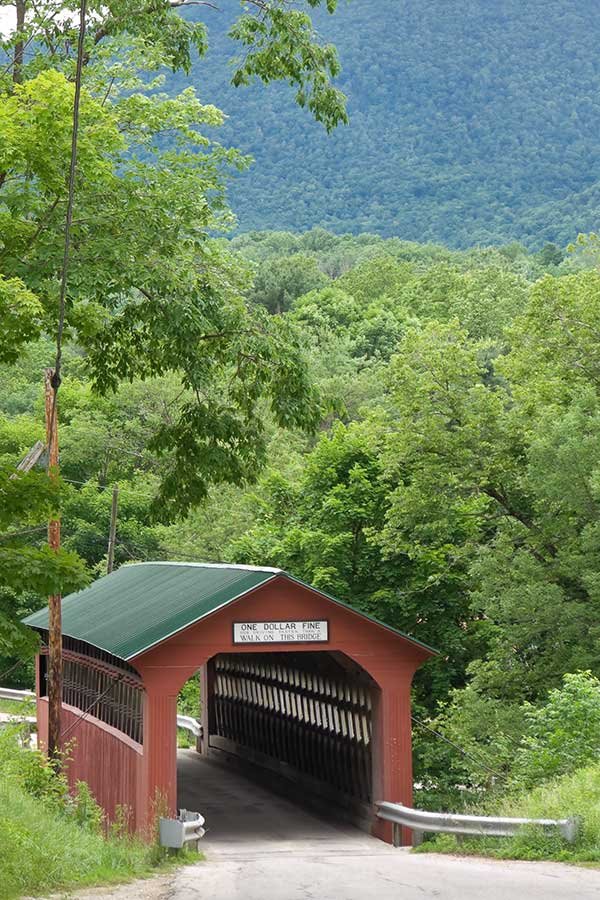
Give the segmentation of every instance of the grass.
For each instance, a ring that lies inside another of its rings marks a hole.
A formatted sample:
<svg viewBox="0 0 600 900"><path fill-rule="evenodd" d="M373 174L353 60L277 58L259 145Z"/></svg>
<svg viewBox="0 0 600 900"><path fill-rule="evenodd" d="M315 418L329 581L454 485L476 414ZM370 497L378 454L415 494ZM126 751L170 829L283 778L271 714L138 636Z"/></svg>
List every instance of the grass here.
<svg viewBox="0 0 600 900"><path fill-rule="evenodd" d="M11 700L0 699L0 713L21 714L29 716L35 715L35 703L26 701L27 702Z"/></svg>
<svg viewBox="0 0 600 900"><path fill-rule="evenodd" d="M0 815L0 845L2 849L0 860L0 895L7 900L25 895L35 896L74 887L113 883L147 875L156 868L156 860L152 859L152 848L130 839L107 838L100 833L85 828L30 796L13 784L2 791L2 811Z"/></svg>
<svg viewBox="0 0 600 900"><path fill-rule="evenodd" d="M128 835L123 827L105 828L102 813L84 784L74 797L68 795L64 780L52 772L40 754L19 747L14 733L5 728L0 734L0 897L5 900L26 896L46 896L50 893L95 885L111 884L147 876L179 863L199 859L186 851L174 858L156 844L148 844Z"/></svg>
<svg viewBox="0 0 600 900"><path fill-rule="evenodd" d="M177 744L178 748L186 749L191 748L196 746L196 741L192 733L186 729L178 728L177 731Z"/></svg>
<svg viewBox="0 0 600 900"><path fill-rule="evenodd" d="M515 817L564 819L575 815L580 821L580 832L576 843L568 844L558 836L544 833L540 828L526 828L512 839L486 838L466 838L460 843L452 835L440 835L423 844L417 852L433 851L466 855L485 855L499 858L533 860L552 860L564 862L600 864L600 765L596 764L578 770L574 773L548 782L521 796L507 796L495 804L493 810L487 810L488 814Z"/></svg>

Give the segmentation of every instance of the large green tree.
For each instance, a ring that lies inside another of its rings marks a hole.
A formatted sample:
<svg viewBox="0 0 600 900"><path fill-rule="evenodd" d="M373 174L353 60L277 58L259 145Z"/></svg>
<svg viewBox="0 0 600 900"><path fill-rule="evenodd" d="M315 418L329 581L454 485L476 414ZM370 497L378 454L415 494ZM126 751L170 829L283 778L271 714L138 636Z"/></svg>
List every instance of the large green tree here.
<svg viewBox="0 0 600 900"><path fill-rule="evenodd" d="M251 481L265 461L265 417L284 427L315 425L320 409L293 328L244 302L249 270L210 235L234 221L224 198L228 172L247 165L237 152L209 139L205 132L224 121L219 109L200 102L191 88L170 99L160 91L164 69L188 69L193 54L206 51L206 28L178 15L185 2L113 0L88 3L78 141L78 156L62 339L78 346L85 374L97 396L109 396L123 384L171 375L178 383L145 433L145 447L164 458L154 502L155 513L166 520L182 514L206 496L210 483ZM17 0L15 29L0 41L5 56L0 81L0 362L15 362L27 344L41 336L62 333L60 302L73 111L78 2ZM329 129L346 119L343 96L330 83L339 68L334 48L319 43L306 10L320 1L310 0L304 10L276 0L244 6L231 36L243 46L243 58L234 69L233 82L285 80L297 86L296 99ZM25 526L35 527L60 508L61 488L38 472L13 478L17 455L0 479L3 511L0 584L13 591L63 592L83 583L84 565L67 549L56 555L22 540ZM84 471L99 447L82 451L85 429L70 444L73 426L65 437ZM56 356L50 351L43 362L51 366ZM66 390L59 390L59 410Z"/></svg>

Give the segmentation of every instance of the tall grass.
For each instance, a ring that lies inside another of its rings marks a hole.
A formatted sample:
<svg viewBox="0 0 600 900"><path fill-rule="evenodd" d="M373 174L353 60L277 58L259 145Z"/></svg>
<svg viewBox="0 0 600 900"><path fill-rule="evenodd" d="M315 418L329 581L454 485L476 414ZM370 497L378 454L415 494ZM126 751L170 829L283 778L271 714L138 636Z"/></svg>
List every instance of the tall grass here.
<svg viewBox="0 0 600 900"><path fill-rule="evenodd" d="M36 710L35 703L31 701L21 701L4 699L0 699L0 712L15 715L21 715L34 716Z"/></svg>
<svg viewBox="0 0 600 900"><path fill-rule="evenodd" d="M152 867L152 849L134 840L110 837L82 826L47 802L31 797L15 784L5 783L0 791L1 810L0 815L0 896L6 900L26 895L37 895L78 886L113 882L147 874Z"/></svg>
<svg viewBox="0 0 600 900"><path fill-rule="evenodd" d="M526 828L512 839L484 838L469 838L460 843L452 836L440 836L422 845L423 851L452 852L487 855L505 858L537 860L542 859L551 859L560 861L600 863L600 765L596 764L578 770L572 774L559 777L520 795L508 795L496 801L493 809L485 810L489 814L514 817L559 819L577 817L580 823L579 836L575 844L567 844L560 836L547 834L538 828Z"/></svg>
<svg viewBox="0 0 600 900"><path fill-rule="evenodd" d="M68 794L64 778L57 776L47 764L41 754L19 747L15 733L5 728L0 735L0 899L7 900L25 895L36 896L74 887L117 882L145 875L168 862L164 851L154 845L149 845L129 836L123 828L106 828L101 811L84 784L73 797Z"/></svg>

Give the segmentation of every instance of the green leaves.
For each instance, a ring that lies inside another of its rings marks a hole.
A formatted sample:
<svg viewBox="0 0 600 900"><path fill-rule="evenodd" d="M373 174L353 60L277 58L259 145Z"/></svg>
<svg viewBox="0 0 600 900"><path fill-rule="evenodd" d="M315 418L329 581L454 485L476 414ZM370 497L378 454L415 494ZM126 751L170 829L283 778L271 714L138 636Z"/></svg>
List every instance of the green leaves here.
<svg viewBox="0 0 600 900"><path fill-rule="evenodd" d="M77 554L64 550L55 552L47 546L39 548L18 546L14 547L0 545L0 574L3 584L19 592L25 589L33 591L41 596L52 594L66 594L85 586L89 581L89 576L84 563Z"/></svg>
<svg viewBox="0 0 600 900"><path fill-rule="evenodd" d="M315 428L321 405L306 368L299 336L290 323L274 321L244 301L249 269L210 236L234 222L224 198L227 175L248 165L236 150L222 147L203 132L222 124L224 116L216 107L200 103L192 87L171 98L156 91L160 81L148 82L144 73L167 67L189 71L192 51L206 52L206 28L179 16L170 0L110 0L102 4L89 0L79 132L76 191L66 303L65 339L76 343L93 390L102 398L118 392L123 382L166 385L164 409L145 420L138 459L152 459L161 475L154 506L157 518L173 520L204 499L212 483L246 484L256 478L266 454L265 417L282 427ZM28 8L25 30L2 41L5 51L31 44L26 63L0 80L0 363L15 363L28 343L57 329L58 289L63 262L66 177L70 161L74 86L72 48L78 37L72 3ZM87 576L84 562L71 548L78 547L92 563L100 563L98 520L102 520L102 500L91 487L74 502L73 491L37 472L15 478L15 466L23 447L14 435L4 446L6 465L0 473L0 586L15 592L65 593L82 586ZM248 68L265 79L287 78L308 94L308 105L330 128L346 114L328 79L337 72L336 52L315 42L309 17L274 1L262 21L271 24L247 57ZM98 493L114 465L109 404L78 396L78 385L68 383L60 392L57 409L65 430L65 471L85 483L90 472L99 476ZM37 545L41 523L57 514L66 507L73 530L59 554ZM122 534L149 548L157 546L149 529L128 523Z"/></svg>
<svg viewBox="0 0 600 900"><path fill-rule="evenodd" d="M526 710L526 732L516 757L513 776L514 787L529 789L558 776L569 774L588 764L597 762L600 754L600 681L589 671L579 671L573 674L565 674L561 687L549 692L547 702L537 709L530 707Z"/></svg>
<svg viewBox="0 0 600 900"><path fill-rule="evenodd" d="M157 505L162 517L185 512L205 498L211 483L227 482L241 484L252 482L264 464L266 449L265 412L269 409L275 422L282 427L316 427L320 412L318 393L311 384L303 362L300 347L288 324L262 316L254 320L247 318L244 330L214 337L185 371L184 376L189 399L182 401L178 422L163 425L149 445L169 458L168 473L163 480Z"/></svg>
<svg viewBox="0 0 600 900"><path fill-rule="evenodd" d="M229 215L224 204L224 170L245 164L238 155L205 139L198 130L201 125L217 125L223 117L217 109L200 104L191 88L176 98L131 94L106 105L85 92L82 105L81 156L68 295L67 326L86 354L86 365L94 387L101 395L116 391L122 382L176 374L181 382L180 401L172 406L170 418L149 441L151 447L170 457L157 506L169 516L182 514L205 497L211 481L245 482L256 474L264 458L262 411L266 403L278 424L291 427L313 427L320 408L304 364L298 337L288 323L278 322L247 308L242 295L248 276L244 266L208 236L208 230L223 226ZM14 186L3 189L6 229L0 262L39 292L47 331L54 331L57 275L62 261L62 218L57 214L64 200L64 175L69 137L72 85L58 72L47 71L19 87L10 97L5 132L16 126L21 139L5 146L3 163ZM13 346L36 335L35 319L19 336L15 324ZM175 133L177 150L161 150L159 138L164 132ZM53 121L46 139L55 145L52 154L41 139L48 117ZM20 183L28 178L29 192L26 200ZM31 315L32 295L23 295L29 304L26 315Z"/></svg>
<svg viewBox="0 0 600 900"><path fill-rule="evenodd" d="M4 466L0 469L0 528L7 529L15 522L27 524L35 524L57 512L59 505L60 488L54 480L49 478L45 472L33 470L27 473L17 472L14 467Z"/></svg>
<svg viewBox="0 0 600 900"><path fill-rule="evenodd" d="M597 393L600 388L600 275L596 270L557 278L546 276L532 288L530 301L523 315L516 320L509 333L514 349L502 370L516 383L516 391L522 383L526 388L528 397L520 393L521 403L543 407L550 404L564 404L570 402L589 386ZM532 356L536 361L536 369L532 371L531 362Z"/></svg>
<svg viewBox="0 0 600 900"><path fill-rule="evenodd" d="M321 6L321 0L307 0L304 9L290 7L285 0L261 0L256 5L242 3L243 12L230 30L230 37L243 45L243 58L236 62L232 83L238 87L257 78L265 84L274 81L284 81L296 87L296 101L309 109L315 118L329 131L348 120L344 94L331 83L340 70L336 49L319 41L306 8ZM119 91L119 87L143 86L139 71L158 71L163 68L189 73L194 55L204 56L208 48L208 29L205 23L182 16L178 11L188 5L184 0L108 0L102 3L89 2L85 62L89 68L88 81L101 95L104 89ZM20 71L20 81L35 77L41 69L52 67L72 77L74 65L70 49L77 40L76 24L71 4L63 2L46 9L44 2L29 9L24 31L7 35L0 41L0 46L12 56L15 46L21 42L33 47ZM3 74L8 89L12 80L10 67ZM327 0L326 9L333 14L338 3Z"/></svg>
<svg viewBox="0 0 600 900"><path fill-rule="evenodd" d="M46 519L58 515L60 500L60 486L44 472L33 470L27 473L19 473L11 466L1 466L0 474L0 653L20 652L26 655L34 648L14 614L14 607L19 605L19 598L31 593L39 595L41 604L48 595L73 591L85 585L89 578L85 563L79 556L64 549L56 553L46 545L40 546L40 539L45 539Z"/></svg>
<svg viewBox="0 0 600 900"><path fill-rule="evenodd" d="M293 256L275 256L260 265L254 279L254 287L249 299L262 305L273 314L279 314L290 309L295 300L305 294L326 285L329 280L319 267L315 258L304 254L297 254Z"/></svg>
<svg viewBox="0 0 600 900"><path fill-rule="evenodd" d="M32 341L39 336L42 325L43 308L37 297L27 289L24 283L18 278L6 279L0 273L0 363L11 363L16 361L24 345Z"/></svg>
<svg viewBox="0 0 600 900"><path fill-rule="evenodd" d="M278 80L285 81L297 88L296 100L300 106L307 106L317 121L321 122L328 132L340 124L348 124L345 99L342 92L331 84L331 79L339 74L340 68L336 50L332 45L319 43L309 15L301 10L291 7L282 0L267 0L258 4L259 14L244 13L231 28L230 36L244 47L244 56L235 62L236 66L232 81L235 86L247 84L257 78L265 84ZM328 0L327 9L332 14L337 4ZM308 0L311 7L320 5L321 0Z"/></svg>

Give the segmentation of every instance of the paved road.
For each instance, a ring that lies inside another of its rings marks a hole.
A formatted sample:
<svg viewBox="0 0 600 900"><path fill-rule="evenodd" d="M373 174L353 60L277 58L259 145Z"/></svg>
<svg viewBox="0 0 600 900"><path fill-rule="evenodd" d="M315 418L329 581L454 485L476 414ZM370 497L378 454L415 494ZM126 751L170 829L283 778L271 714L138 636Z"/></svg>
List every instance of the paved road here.
<svg viewBox="0 0 600 900"><path fill-rule="evenodd" d="M600 900L600 871L550 864L466 859L396 850L352 828L324 821L249 781L234 771L202 762L193 751L180 753L180 805L203 811L210 829L203 843L206 861L160 878L104 893L89 892L81 896L81 900L108 896L120 900L321 900L538 900Z"/></svg>

